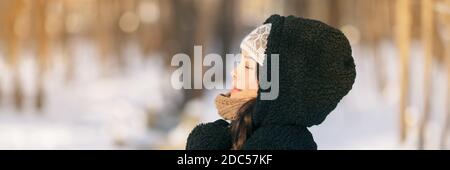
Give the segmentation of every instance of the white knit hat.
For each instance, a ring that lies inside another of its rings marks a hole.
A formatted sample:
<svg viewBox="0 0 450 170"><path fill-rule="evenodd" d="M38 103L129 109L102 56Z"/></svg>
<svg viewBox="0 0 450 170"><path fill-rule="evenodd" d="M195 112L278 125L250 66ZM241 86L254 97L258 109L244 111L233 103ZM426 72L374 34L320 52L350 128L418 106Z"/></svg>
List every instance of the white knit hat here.
<svg viewBox="0 0 450 170"><path fill-rule="evenodd" d="M245 37L241 43L240 48L241 46L241 50L248 52L249 56L262 66L264 62L265 56L265 51L267 47L268 37L270 33L271 27L272 26L269 22L269 24L265 24L258 27Z"/></svg>

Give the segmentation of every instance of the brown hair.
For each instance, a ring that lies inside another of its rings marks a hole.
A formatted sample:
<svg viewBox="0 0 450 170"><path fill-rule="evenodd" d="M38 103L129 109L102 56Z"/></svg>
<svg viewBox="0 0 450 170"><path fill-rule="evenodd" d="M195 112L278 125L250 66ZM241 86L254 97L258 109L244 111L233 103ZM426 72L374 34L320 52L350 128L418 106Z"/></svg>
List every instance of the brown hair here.
<svg viewBox="0 0 450 170"><path fill-rule="evenodd" d="M253 124L252 119L256 102L256 98L253 98L241 106L237 113L237 118L231 122L231 126L232 146L232 150L241 150L246 141L250 136L253 131Z"/></svg>

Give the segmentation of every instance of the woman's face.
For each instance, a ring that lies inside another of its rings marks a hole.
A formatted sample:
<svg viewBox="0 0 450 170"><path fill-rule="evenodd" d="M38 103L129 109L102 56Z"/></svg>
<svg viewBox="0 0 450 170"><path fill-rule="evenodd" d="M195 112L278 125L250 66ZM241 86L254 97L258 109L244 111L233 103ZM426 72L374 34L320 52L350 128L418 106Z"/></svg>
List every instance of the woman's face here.
<svg viewBox="0 0 450 170"><path fill-rule="evenodd" d="M233 88L231 92L231 96L236 96L240 94L245 92L246 95L251 95L256 98L258 87L257 70L257 66L258 66L256 61L249 57L246 51L242 51L241 59L239 64L233 70L231 74L233 78L232 80L232 84Z"/></svg>

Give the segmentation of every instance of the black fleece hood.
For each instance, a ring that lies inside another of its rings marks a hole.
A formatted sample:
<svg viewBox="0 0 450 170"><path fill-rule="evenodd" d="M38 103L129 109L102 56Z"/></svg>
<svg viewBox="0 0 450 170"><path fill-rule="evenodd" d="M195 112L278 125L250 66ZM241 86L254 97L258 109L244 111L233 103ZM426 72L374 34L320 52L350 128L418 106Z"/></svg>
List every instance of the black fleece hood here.
<svg viewBox="0 0 450 170"><path fill-rule="evenodd" d="M266 20L264 24L271 23L272 25L268 41L266 52L267 56L263 67L258 70L267 69L269 82L271 78L270 72L271 68L271 54L279 54L279 92L278 97L274 100L261 100L261 92L268 93L271 89L264 90L260 88L253 117L253 122L256 127L267 125L298 125L308 127L322 123L330 112L334 110L342 98L350 91L355 80L356 75L355 66L350 45L347 39L342 32L323 23L318 21L290 16L286 17L278 15L273 15Z"/></svg>
<svg viewBox="0 0 450 170"><path fill-rule="evenodd" d="M356 77L355 66L350 45L343 33L321 22L292 16L285 17L274 15L266 20L265 24L272 23L266 51L267 56L262 67L257 70L268 70L266 75L270 82L273 77L270 70L272 66L271 54L278 54L279 81L278 96L275 100L261 100L262 94L272 92L270 88L266 90L260 87L253 116L253 132L246 141L242 149L247 150L304 150L316 150L317 146L312 135L307 128L322 123L330 112L334 110L339 102L351 89ZM187 140L186 150L229 150L232 145L232 137L230 131L230 124L224 120L220 119L216 121L198 125L191 132Z"/></svg>

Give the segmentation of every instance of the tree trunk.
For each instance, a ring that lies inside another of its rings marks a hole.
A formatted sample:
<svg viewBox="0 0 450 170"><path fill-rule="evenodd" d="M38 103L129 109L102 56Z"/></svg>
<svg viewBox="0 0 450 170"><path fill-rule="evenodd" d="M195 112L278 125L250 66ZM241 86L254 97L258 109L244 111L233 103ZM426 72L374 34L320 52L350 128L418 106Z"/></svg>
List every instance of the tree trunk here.
<svg viewBox="0 0 450 170"><path fill-rule="evenodd" d="M424 48L425 53L424 54L424 99L423 97L424 106L423 115L420 121L419 132L418 149L425 149L426 133L427 127L430 115L431 101L431 90L432 82L431 73L433 54L433 40L434 20L433 13L434 15L433 6L433 0L422 0L421 7L421 19L422 29L421 27L422 35L422 40Z"/></svg>
<svg viewBox="0 0 450 170"><path fill-rule="evenodd" d="M448 41L446 44L447 49L446 47L445 50L446 63L447 73L447 90L446 103L445 101L446 107L445 114L446 114L443 128L441 137L440 148L443 149L448 149L447 146L448 145L447 142L450 126L450 46Z"/></svg>
<svg viewBox="0 0 450 170"><path fill-rule="evenodd" d="M410 0L396 0L396 20L397 26L395 31L397 44L398 48L398 55L400 58L400 84L401 84L400 91L400 126L400 139L402 143L406 140L408 131L407 118L407 110L409 98L409 65L411 30L411 21Z"/></svg>

